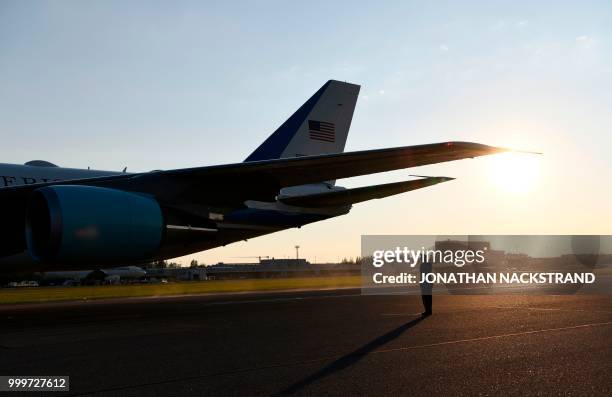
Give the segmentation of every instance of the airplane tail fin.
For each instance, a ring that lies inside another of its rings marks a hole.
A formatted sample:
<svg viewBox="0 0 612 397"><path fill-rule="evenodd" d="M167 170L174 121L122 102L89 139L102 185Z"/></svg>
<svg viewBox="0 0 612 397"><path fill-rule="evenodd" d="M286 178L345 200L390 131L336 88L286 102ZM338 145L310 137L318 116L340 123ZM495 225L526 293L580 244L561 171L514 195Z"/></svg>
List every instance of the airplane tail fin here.
<svg viewBox="0 0 612 397"><path fill-rule="evenodd" d="M329 80L251 154L244 162L335 153L343 153L359 91L360 86L334 80Z"/></svg>

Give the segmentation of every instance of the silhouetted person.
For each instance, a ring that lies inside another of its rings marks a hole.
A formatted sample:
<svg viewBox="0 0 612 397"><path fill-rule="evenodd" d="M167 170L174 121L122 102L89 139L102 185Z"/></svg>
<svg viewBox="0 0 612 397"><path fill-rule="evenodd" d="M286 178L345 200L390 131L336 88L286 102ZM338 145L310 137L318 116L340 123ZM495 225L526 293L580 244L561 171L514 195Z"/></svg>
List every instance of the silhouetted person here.
<svg viewBox="0 0 612 397"><path fill-rule="evenodd" d="M428 282L422 282L420 285L423 305L425 310L422 314L423 318L432 314L432 283ZM432 273L432 264L428 262L422 262L420 265L421 280L425 280L427 274Z"/></svg>

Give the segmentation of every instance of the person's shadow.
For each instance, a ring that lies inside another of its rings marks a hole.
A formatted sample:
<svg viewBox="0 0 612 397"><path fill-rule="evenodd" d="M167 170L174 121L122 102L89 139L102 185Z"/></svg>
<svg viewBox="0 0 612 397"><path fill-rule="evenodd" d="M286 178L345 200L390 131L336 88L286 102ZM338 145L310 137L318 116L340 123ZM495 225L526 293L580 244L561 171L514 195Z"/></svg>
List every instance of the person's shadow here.
<svg viewBox="0 0 612 397"><path fill-rule="evenodd" d="M294 394L308 385L344 369L354 364L371 352L398 337L404 332L417 324L425 318L418 317L385 334L380 336L354 351L338 359L324 367L315 373L295 383L278 394L281 395Z"/></svg>

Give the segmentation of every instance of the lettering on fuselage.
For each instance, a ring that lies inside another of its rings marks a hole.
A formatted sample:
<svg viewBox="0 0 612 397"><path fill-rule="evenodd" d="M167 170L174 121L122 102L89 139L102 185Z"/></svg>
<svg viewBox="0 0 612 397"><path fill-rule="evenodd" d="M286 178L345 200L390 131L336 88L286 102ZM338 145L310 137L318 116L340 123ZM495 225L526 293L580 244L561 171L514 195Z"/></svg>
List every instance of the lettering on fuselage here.
<svg viewBox="0 0 612 397"><path fill-rule="evenodd" d="M60 179L39 178L10 176L0 175L0 187L6 187L22 185L26 185L38 183L43 183L53 181L60 181Z"/></svg>

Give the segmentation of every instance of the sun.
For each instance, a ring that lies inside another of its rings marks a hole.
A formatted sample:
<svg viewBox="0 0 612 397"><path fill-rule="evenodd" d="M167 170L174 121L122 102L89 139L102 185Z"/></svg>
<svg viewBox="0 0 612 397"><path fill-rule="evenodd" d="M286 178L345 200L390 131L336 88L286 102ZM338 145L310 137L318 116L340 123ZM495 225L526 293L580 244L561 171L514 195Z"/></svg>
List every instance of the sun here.
<svg viewBox="0 0 612 397"><path fill-rule="evenodd" d="M540 156L534 154L515 152L508 152L491 157L490 174L495 184L502 190L508 193L520 195L528 194L534 191L537 187L540 175Z"/></svg>

